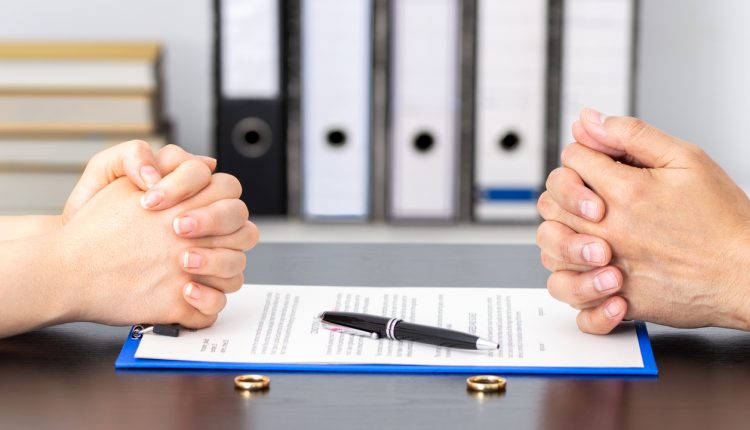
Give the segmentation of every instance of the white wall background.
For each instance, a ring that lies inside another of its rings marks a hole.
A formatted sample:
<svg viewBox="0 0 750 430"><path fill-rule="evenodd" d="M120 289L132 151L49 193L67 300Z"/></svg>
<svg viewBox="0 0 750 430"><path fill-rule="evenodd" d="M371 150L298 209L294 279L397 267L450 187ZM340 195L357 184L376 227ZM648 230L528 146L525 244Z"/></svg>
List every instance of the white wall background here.
<svg viewBox="0 0 750 430"><path fill-rule="evenodd" d="M166 47L163 68L166 84L165 107L168 118L173 122L176 141L192 152L207 154L213 151L211 143L212 89L211 70L212 36L212 2L207 0L0 0L0 40L45 40L68 41L103 40L140 40L161 42Z"/></svg>
<svg viewBox="0 0 750 430"><path fill-rule="evenodd" d="M641 0L640 42L637 111L639 116L671 133L702 145L746 190L750 190L750 54L750 2L743 0ZM156 40L165 43L166 111L175 124L177 141L192 152L211 153L212 90L211 75L211 0L0 0L0 40L99 40Z"/></svg>
<svg viewBox="0 0 750 430"><path fill-rule="evenodd" d="M750 61L750 2L743 0L641 0L640 62L636 108L638 115L668 132L700 145L749 193L750 190Z"/></svg>

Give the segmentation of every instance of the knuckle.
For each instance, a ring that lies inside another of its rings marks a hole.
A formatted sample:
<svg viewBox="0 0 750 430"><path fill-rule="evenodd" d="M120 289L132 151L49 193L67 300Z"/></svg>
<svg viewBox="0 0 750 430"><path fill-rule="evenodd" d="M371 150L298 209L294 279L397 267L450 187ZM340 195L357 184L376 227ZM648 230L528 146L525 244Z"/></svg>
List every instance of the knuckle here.
<svg viewBox="0 0 750 430"><path fill-rule="evenodd" d="M557 280L554 272L548 276L546 285L549 292L552 297L559 300L557 284Z"/></svg>
<svg viewBox="0 0 750 430"><path fill-rule="evenodd" d="M543 244L545 240L549 235L550 221L544 221L537 227L536 236L536 244L541 248L543 248Z"/></svg>
<svg viewBox="0 0 750 430"><path fill-rule="evenodd" d="M231 278L227 284L225 288L225 293L233 293L239 291L244 283L244 276L242 273Z"/></svg>
<svg viewBox="0 0 750 430"><path fill-rule="evenodd" d="M239 198L242 192L242 188L241 184L237 178L232 175L224 173L217 173L213 175L213 180L224 190L233 198ZM209 168L202 163L207 170Z"/></svg>
<svg viewBox="0 0 750 430"><path fill-rule="evenodd" d="M558 182L563 174L563 167L558 167L553 170L549 174L545 183L545 188L549 190L550 189Z"/></svg>
<svg viewBox="0 0 750 430"><path fill-rule="evenodd" d="M548 270L554 272L556 269L556 264L555 260L550 257L546 252L542 251L541 254L540 258L543 266Z"/></svg>
<svg viewBox="0 0 750 430"><path fill-rule="evenodd" d="M168 144L159 150L157 154L157 158L161 160L174 160L179 158L184 151L178 146L174 144Z"/></svg>
<svg viewBox="0 0 750 430"><path fill-rule="evenodd" d="M612 197L614 197L620 204L627 205L642 198L642 193L646 191L646 190L640 180L634 179L627 181L620 180L618 181L614 181L610 184L609 191Z"/></svg>
<svg viewBox="0 0 750 430"><path fill-rule="evenodd" d="M188 159L181 164L182 168L190 172L191 175L199 175L206 179L210 178L211 174L210 169L202 162L198 160L192 159Z"/></svg>
<svg viewBox="0 0 750 430"><path fill-rule="evenodd" d="M211 314L209 315L196 311L186 326L187 328L196 329L200 329L209 327L215 323L218 317L218 314Z"/></svg>
<svg viewBox="0 0 750 430"><path fill-rule="evenodd" d="M252 248L259 240L260 233L259 230L255 224L247 220L245 227L243 229L242 248L246 250Z"/></svg>
<svg viewBox="0 0 750 430"><path fill-rule="evenodd" d="M239 219L243 220L247 220L249 216L249 211L247 207L243 201L239 199L225 199L218 202L217 203L219 211L227 218L235 220L235 223L232 224L236 226L236 220Z"/></svg>
<svg viewBox="0 0 750 430"><path fill-rule="evenodd" d="M174 144L167 144L167 145L163 147L159 152L167 154L171 153L175 153L184 152L180 147Z"/></svg>
<svg viewBox="0 0 750 430"><path fill-rule="evenodd" d="M167 320L171 323L176 323L183 324L189 321L191 316L194 311L190 305L185 302L184 304L172 305L167 313Z"/></svg>
<svg viewBox="0 0 750 430"><path fill-rule="evenodd" d="M581 277L577 276L568 283L567 287L571 292L571 296L575 299L574 303L579 304L589 301L587 290L583 282L581 282L580 278Z"/></svg>
<svg viewBox="0 0 750 430"><path fill-rule="evenodd" d="M561 238L558 242L559 246L559 253L561 260L565 263L578 263L578 256L576 251L577 245L573 237Z"/></svg>
<svg viewBox="0 0 750 430"><path fill-rule="evenodd" d="M574 143L566 146L561 153L561 161L564 166L570 166L574 161L577 150L578 149L577 144Z"/></svg>
<svg viewBox="0 0 750 430"><path fill-rule="evenodd" d="M233 200L238 207L238 210L241 215L242 220L247 220L249 217L249 209L245 203L241 200L240 199L236 199L234 200Z"/></svg>
<svg viewBox="0 0 750 430"><path fill-rule="evenodd" d="M699 161L708 158L706 152L699 146L695 144L691 143L687 143L685 149L686 151L693 160Z"/></svg>
<svg viewBox="0 0 750 430"><path fill-rule="evenodd" d="M552 207L553 203L548 191L544 191L538 199L537 204L537 209L539 213L545 220L549 219L552 212Z"/></svg>
<svg viewBox="0 0 750 430"><path fill-rule="evenodd" d="M142 140L132 140L125 143L127 145L127 149L133 154L138 155L142 155L146 153L150 153L151 151L150 145L146 142Z"/></svg>
<svg viewBox="0 0 750 430"><path fill-rule="evenodd" d="M227 301L226 295L222 292L219 291L217 295L216 296L216 301L214 306L212 310L214 314L218 314L219 313L226 307Z"/></svg>
<svg viewBox="0 0 750 430"><path fill-rule="evenodd" d="M648 129L648 124L642 120L637 118L629 118L624 128L624 134L627 139L636 140L644 136Z"/></svg>

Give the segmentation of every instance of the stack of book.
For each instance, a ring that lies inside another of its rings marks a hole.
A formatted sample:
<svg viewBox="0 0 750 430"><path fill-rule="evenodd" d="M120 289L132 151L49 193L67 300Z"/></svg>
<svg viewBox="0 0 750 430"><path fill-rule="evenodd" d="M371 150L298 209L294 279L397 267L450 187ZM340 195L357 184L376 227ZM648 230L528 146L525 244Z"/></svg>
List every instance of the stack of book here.
<svg viewBox="0 0 750 430"><path fill-rule="evenodd" d="M29 43L0 43L0 197L0 213L52 213L60 211L89 159L97 152L127 140L140 139L149 142L154 150L166 144L168 127L162 113L161 92L161 49L157 43L57 43L51 44Z"/></svg>

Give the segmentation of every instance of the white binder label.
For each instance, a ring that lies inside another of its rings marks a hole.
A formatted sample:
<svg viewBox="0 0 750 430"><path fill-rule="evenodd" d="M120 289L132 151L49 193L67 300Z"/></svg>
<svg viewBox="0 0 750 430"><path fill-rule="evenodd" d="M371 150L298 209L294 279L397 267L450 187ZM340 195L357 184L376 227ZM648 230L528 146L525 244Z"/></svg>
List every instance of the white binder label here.
<svg viewBox="0 0 750 430"><path fill-rule="evenodd" d="M370 161L370 137L372 14L372 0L303 0L302 5L302 129L303 213L310 217L331 217L364 218L369 213Z"/></svg>
<svg viewBox="0 0 750 430"><path fill-rule="evenodd" d="M277 97L280 85L279 78L280 65L279 32L280 19L278 0L222 0L220 5L221 27L221 69L222 95L229 99L247 98L260 99L271 99Z"/></svg>
<svg viewBox="0 0 750 430"><path fill-rule="evenodd" d="M578 118L582 108L589 107L611 115L630 115L634 19L634 0L566 0L564 4L561 110L561 132L560 149L572 142L571 126Z"/></svg>

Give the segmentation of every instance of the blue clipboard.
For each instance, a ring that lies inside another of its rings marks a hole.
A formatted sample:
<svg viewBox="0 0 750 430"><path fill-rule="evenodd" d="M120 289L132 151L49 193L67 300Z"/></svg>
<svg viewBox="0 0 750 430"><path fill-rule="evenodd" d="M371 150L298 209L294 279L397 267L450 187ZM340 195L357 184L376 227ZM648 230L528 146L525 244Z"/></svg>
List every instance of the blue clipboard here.
<svg viewBox="0 0 750 430"><path fill-rule="evenodd" d="M373 364L324 364L302 363L230 363L145 359L135 358L135 353L141 340L132 337L132 329L115 363L115 369L190 370L252 370L275 371L311 372L393 373L475 373L532 374L567 375L589 375L656 376L658 372L645 323L636 321L636 332L644 366L631 368L571 367L524 367L492 366L455 366L433 365L395 365Z"/></svg>

